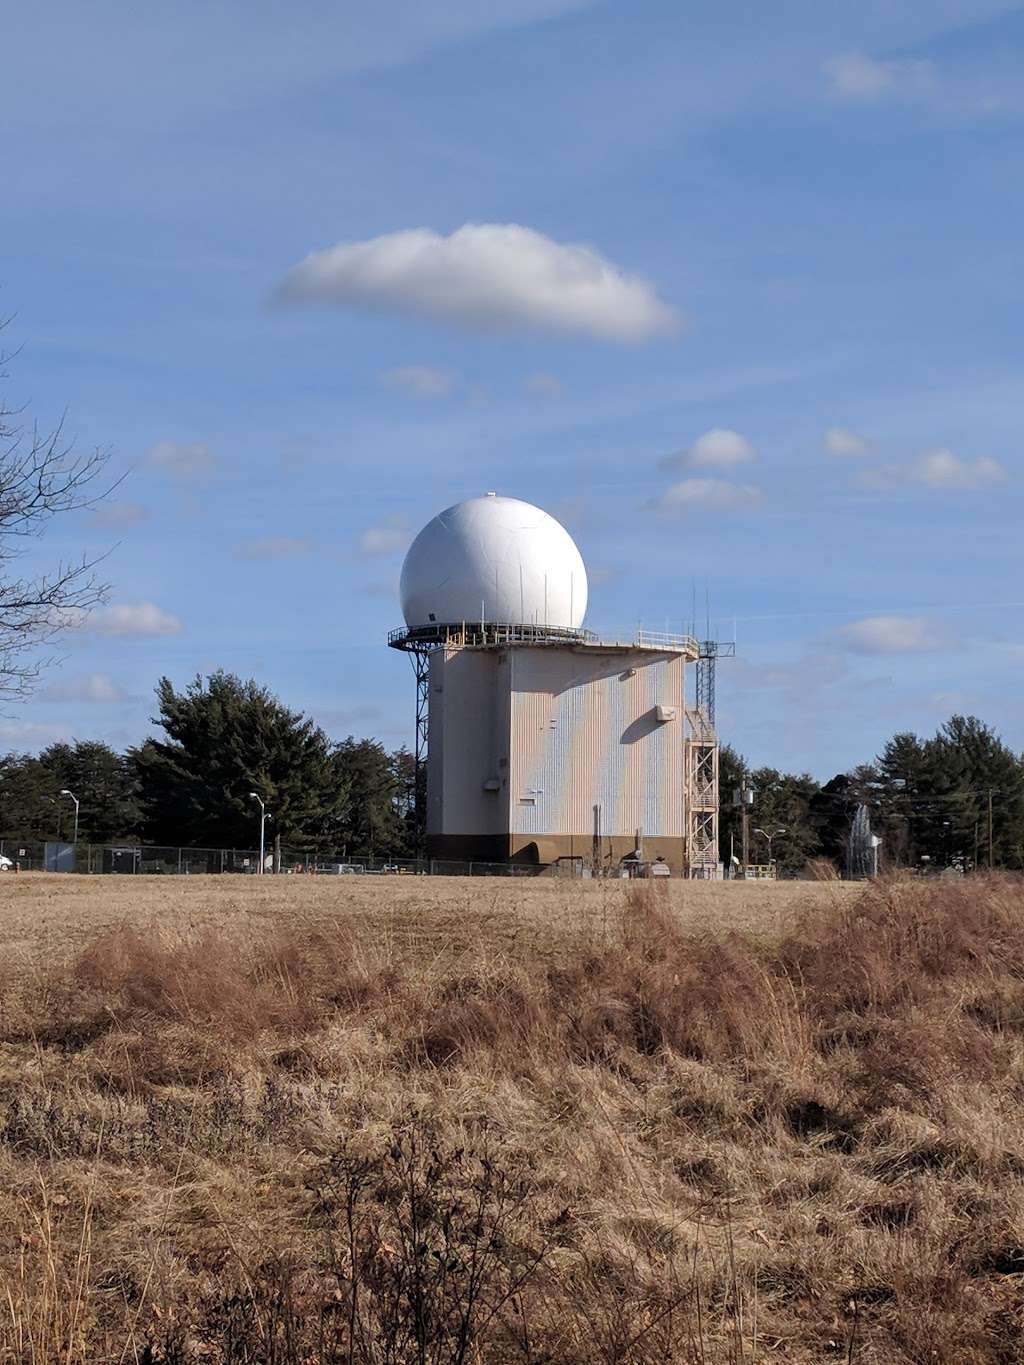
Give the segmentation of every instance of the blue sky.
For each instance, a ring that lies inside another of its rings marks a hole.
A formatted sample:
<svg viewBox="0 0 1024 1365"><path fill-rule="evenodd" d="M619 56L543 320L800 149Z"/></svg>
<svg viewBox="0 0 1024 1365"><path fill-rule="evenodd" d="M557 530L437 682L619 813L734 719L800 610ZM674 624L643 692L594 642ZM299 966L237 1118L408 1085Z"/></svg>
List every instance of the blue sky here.
<svg viewBox="0 0 1024 1365"><path fill-rule="evenodd" d="M899 727L929 732L953 710L975 711L1023 749L1024 590L1019 587L1022 403L1024 7L990 0L695 1L415 0L148 6L40 1L5 30L5 162L0 303L16 355L5 391L44 424L63 412L80 446L103 445L126 479L107 508L56 525L32 558L109 551L110 605L77 633L33 700L0 719L0 744L27 749L66 735L129 744L146 733L158 675L179 683L218 666L261 680L336 734L374 734L392 746L411 738L411 671L382 641L399 619L396 578L409 536L444 505L492 489L539 503L568 524L592 573L589 626L682 626L709 592L713 627L740 655L719 669L719 729L753 761L829 775L869 756Z"/></svg>

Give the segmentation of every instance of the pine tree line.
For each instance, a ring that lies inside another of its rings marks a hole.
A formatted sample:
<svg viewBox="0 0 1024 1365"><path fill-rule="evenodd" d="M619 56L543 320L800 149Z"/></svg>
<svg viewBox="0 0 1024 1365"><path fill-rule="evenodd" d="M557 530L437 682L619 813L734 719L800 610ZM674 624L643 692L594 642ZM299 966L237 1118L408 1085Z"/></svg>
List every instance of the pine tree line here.
<svg viewBox="0 0 1024 1365"><path fill-rule="evenodd" d="M798 871L813 859L828 859L842 868L852 818L859 804L867 805L874 832L882 838L882 864L891 867L985 867L1024 869L1024 758L1007 747L994 731L975 717L954 716L929 739L905 732L892 736L876 759L820 784L808 774L788 774L769 767L750 770L740 755L725 745L721 755L721 800L720 827L723 856L740 847L740 816L733 793L744 784L756 793L750 815L750 839L750 861L767 861L767 836L772 834L772 853L781 870Z"/></svg>
<svg viewBox="0 0 1024 1365"><path fill-rule="evenodd" d="M177 692L166 677L157 685L159 735L121 754L98 740L52 744L34 756L8 755L0 761L0 829L7 838L25 841L70 837L73 809L62 791L72 791L79 801L79 839L93 844L136 839L149 845L252 849L258 827L258 805L251 793L261 796L271 817L267 827L268 847L363 858L411 853L414 770L411 755L403 748L390 752L374 740L333 741L311 719L289 709L258 683L220 671Z"/></svg>
<svg viewBox="0 0 1024 1365"><path fill-rule="evenodd" d="M129 840L171 847L252 848L258 823L257 793L271 814L267 845L359 859L413 855L414 775L413 758L404 747L390 752L374 739L334 741L311 719L290 709L258 683L220 671L178 690L164 677L156 688L159 734L122 754L98 740L55 743L33 756L10 754L0 760L0 834L21 841L70 837L74 813L65 790L79 799L79 839L93 844ZM732 793L745 784L756 792L750 818L750 861L768 861L768 835L779 869L795 873L817 858L843 866L851 820L859 804L867 804L886 866L1024 867L1024 760L976 717L953 716L931 739L903 732L890 738L877 759L821 784L808 774L790 774L768 767L750 770L736 751L724 745L721 756L721 850L725 859L740 848L740 817Z"/></svg>

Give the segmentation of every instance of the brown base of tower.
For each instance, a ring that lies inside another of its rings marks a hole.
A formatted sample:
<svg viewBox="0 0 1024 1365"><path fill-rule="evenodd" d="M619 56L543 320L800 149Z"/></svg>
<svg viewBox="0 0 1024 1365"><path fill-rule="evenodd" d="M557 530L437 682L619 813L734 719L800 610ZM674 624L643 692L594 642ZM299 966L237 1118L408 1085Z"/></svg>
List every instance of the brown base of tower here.
<svg viewBox="0 0 1024 1365"><path fill-rule="evenodd" d="M432 859L465 862L511 862L527 866L543 866L557 863L561 860L581 860L583 865L609 871L618 868L621 862L635 851L637 841L631 836L603 836L596 844L593 836L575 835L435 835L427 835L427 856ZM685 871L685 842L682 838L662 837L644 837L642 852L645 863L661 858L666 862L675 876Z"/></svg>

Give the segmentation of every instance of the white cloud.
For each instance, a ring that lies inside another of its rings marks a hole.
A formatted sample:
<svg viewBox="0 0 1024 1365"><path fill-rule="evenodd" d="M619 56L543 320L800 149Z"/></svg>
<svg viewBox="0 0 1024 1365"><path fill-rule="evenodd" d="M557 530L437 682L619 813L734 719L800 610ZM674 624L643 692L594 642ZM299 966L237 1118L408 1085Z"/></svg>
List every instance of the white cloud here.
<svg viewBox="0 0 1024 1365"><path fill-rule="evenodd" d="M830 427L825 432L823 439L823 446L826 453L833 456L842 457L857 457L867 454L871 447L870 442L863 436L847 428L835 427Z"/></svg>
<svg viewBox="0 0 1024 1365"><path fill-rule="evenodd" d="M288 272L276 294L280 304L325 305L365 311L409 314L483 331L539 330L634 344L677 330L681 320L644 279L625 274L588 245L559 243L535 230L516 224L468 224L445 236L424 227L399 231L363 241L343 243L312 253Z"/></svg>
<svg viewBox="0 0 1024 1365"><path fill-rule="evenodd" d="M908 464L883 466L862 472L861 481L871 487L888 490L915 484L939 490L970 490L993 485L1006 477L1006 471L999 461L990 457L962 458L947 448L938 448L924 453Z"/></svg>
<svg viewBox="0 0 1024 1365"><path fill-rule="evenodd" d="M234 549L234 557L239 560L249 562L276 561L301 558L309 555L313 548L313 541L305 538L271 537L263 539L240 543Z"/></svg>
<svg viewBox="0 0 1024 1365"><path fill-rule="evenodd" d="M545 397L561 397L565 392L565 386L561 380L551 373L543 371L538 371L525 377L523 382L526 392Z"/></svg>
<svg viewBox="0 0 1024 1365"><path fill-rule="evenodd" d="M99 504L88 520L91 526L115 529L124 529L140 523L148 517L148 511L139 504L129 501L113 501Z"/></svg>
<svg viewBox="0 0 1024 1365"><path fill-rule="evenodd" d="M145 456L145 463L150 467L166 474L173 478L185 481L200 479L212 473L221 462L205 443L185 443L170 441L159 441L150 447Z"/></svg>
<svg viewBox="0 0 1024 1365"><path fill-rule="evenodd" d="M0 740L18 750L25 751L36 750L58 740L67 740L71 733L66 723L44 723L5 719L0 719Z"/></svg>
<svg viewBox="0 0 1024 1365"><path fill-rule="evenodd" d="M823 68L832 93L840 98L867 101L890 95L912 95L921 93L933 85L935 73L933 64L929 61L914 59L880 60L858 51L852 51L835 56L824 63Z"/></svg>
<svg viewBox="0 0 1024 1365"><path fill-rule="evenodd" d="M151 603L142 603L134 605L120 604L112 605L92 612L85 623L85 628L103 636L131 638L164 637L178 634L183 628L183 624L179 618Z"/></svg>
<svg viewBox="0 0 1024 1365"><path fill-rule="evenodd" d="M455 371L440 369L424 365L409 365L382 372L378 377L378 381L386 388L403 392L410 396L421 399L432 399L450 396L459 380Z"/></svg>
<svg viewBox="0 0 1024 1365"><path fill-rule="evenodd" d="M733 429L713 428L700 435L690 447L663 458L658 462L658 468L664 470L693 467L706 468L729 468L756 458L755 446L744 436Z"/></svg>
<svg viewBox="0 0 1024 1365"><path fill-rule="evenodd" d="M42 700L53 702L82 702L104 704L110 704L127 700L127 695L119 685L105 673L88 673L70 677L50 685L42 694Z"/></svg>
<svg viewBox="0 0 1024 1365"><path fill-rule="evenodd" d="M665 512L681 512L701 510L721 511L740 510L757 505L763 497L761 489L753 485L735 485L720 479L708 478L692 478L673 484L656 501L654 505L658 510Z"/></svg>
<svg viewBox="0 0 1024 1365"><path fill-rule="evenodd" d="M910 467L910 477L913 481L939 488L972 488L998 481L1004 477L1004 470L998 461L989 457L980 457L972 460L959 458L952 451L942 448L923 453Z"/></svg>
<svg viewBox="0 0 1024 1365"><path fill-rule="evenodd" d="M929 652L945 648L946 640L940 628L926 617L912 616L878 615L858 621L842 628L839 633L848 648L853 652L867 654L899 654Z"/></svg>
<svg viewBox="0 0 1024 1365"><path fill-rule="evenodd" d="M411 538L411 532L400 518L394 517L377 526L369 527L363 531L359 539L358 547L361 554L366 557L382 556L406 550Z"/></svg>

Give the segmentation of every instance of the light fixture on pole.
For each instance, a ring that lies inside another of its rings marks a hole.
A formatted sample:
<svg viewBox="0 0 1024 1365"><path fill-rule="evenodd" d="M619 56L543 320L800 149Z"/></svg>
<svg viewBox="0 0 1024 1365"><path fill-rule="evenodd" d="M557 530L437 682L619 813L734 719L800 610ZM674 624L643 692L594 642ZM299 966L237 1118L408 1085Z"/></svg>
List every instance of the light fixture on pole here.
<svg viewBox="0 0 1024 1365"><path fill-rule="evenodd" d="M79 800L69 789L62 789L59 794L68 798L74 803L75 813L73 843L77 845L79 821Z"/></svg>
<svg viewBox="0 0 1024 1365"><path fill-rule="evenodd" d="M769 834L766 830L759 828L755 828L754 833L762 836L766 841L768 845L768 858L769 866L773 866L772 848L773 840L778 836L787 832L786 827L781 827L776 829Z"/></svg>
<svg viewBox="0 0 1024 1365"><path fill-rule="evenodd" d="M258 802L261 811L260 824L260 846L258 872L259 875L263 875L265 870L264 862L265 858L265 825L267 816L266 813L265 803L258 793L252 791L249 796Z"/></svg>

